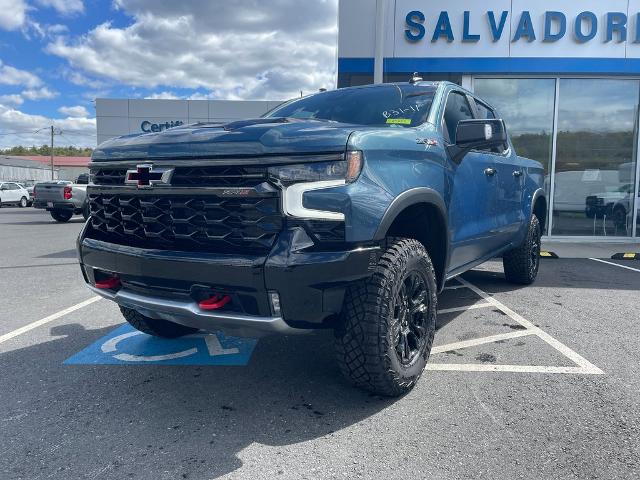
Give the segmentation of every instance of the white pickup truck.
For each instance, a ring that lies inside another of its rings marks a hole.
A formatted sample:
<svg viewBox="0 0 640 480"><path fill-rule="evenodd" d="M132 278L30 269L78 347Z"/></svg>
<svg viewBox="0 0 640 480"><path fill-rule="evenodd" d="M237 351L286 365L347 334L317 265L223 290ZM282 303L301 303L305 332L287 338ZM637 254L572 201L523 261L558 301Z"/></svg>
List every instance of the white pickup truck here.
<svg viewBox="0 0 640 480"><path fill-rule="evenodd" d="M45 209L50 212L51 217L58 222L66 222L70 220L74 214L82 214L86 220L89 216L89 208L86 195L86 189L88 182L88 176L81 175L75 183L68 181L55 181L39 183L34 187L34 200L33 204L34 208Z"/></svg>

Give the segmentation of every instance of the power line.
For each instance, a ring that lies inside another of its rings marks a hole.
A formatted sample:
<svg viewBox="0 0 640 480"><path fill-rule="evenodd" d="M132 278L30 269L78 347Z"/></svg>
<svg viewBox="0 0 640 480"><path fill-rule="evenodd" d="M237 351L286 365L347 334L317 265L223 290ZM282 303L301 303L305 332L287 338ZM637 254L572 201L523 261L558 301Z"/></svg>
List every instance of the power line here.
<svg viewBox="0 0 640 480"><path fill-rule="evenodd" d="M5 135L20 135L29 134L33 135L39 133L39 130L34 131L32 130L25 130L25 131L5 132L0 133L0 135L4 136Z"/></svg>
<svg viewBox="0 0 640 480"><path fill-rule="evenodd" d="M71 146L79 150L83 150L91 147L80 147L77 145L71 142L71 140L67 138L65 134L61 133L59 135L63 138L67 140Z"/></svg>

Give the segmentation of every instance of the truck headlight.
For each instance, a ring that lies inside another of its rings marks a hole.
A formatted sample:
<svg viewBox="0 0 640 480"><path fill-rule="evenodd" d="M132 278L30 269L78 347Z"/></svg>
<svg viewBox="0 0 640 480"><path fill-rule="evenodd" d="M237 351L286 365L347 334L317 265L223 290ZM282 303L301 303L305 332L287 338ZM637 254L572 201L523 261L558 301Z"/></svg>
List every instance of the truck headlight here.
<svg viewBox="0 0 640 480"><path fill-rule="evenodd" d="M282 185L287 186L295 183L329 181L342 180L346 183L351 183L357 179L362 168L362 151L348 151L345 155L345 159L340 161L328 162L322 162L298 164L275 166L268 169L270 177L278 180Z"/></svg>
<svg viewBox="0 0 640 480"><path fill-rule="evenodd" d="M313 190L335 187L354 182L358 177L362 169L363 159L361 151L350 151L345 154L344 160L332 162L322 162L269 167L269 175L277 180L282 185L283 193L283 210L287 215L298 218L345 221L344 213L304 208L303 197L305 192Z"/></svg>

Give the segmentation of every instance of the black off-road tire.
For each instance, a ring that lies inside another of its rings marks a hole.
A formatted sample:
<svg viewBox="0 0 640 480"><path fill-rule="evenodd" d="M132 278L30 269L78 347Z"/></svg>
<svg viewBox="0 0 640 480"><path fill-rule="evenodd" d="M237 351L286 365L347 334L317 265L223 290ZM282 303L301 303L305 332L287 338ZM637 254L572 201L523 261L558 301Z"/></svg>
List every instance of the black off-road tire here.
<svg viewBox="0 0 640 480"><path fill-rule="evenodd" d="M68 222L72 217L74 213L70 212L61 210L53 210L49 212L51 216L55 221L62 223Z"/></svg>
<svg viewBox="0 0 640 480"><path fill-rule="evenodd" d="M529 225L528 231L524 241L518 248L506 252L503 256L503 266L506 279L510 282L518 284L528 285L533 283L536 279L539 267L541 243L541 229L539 221L536 215L532 215Z"/></svg>
<svg viewBox="0 0 640 480"><path fill-rule="evenodd" d="M165 338L176 338L197 332L198 329L188 327L164 320L158 319L153 319L142 315L135 310L124 307L120 307L121 312L128 323L136 329L142 332L153 336Z"/></svg>
<svg viewBox="0 0 640 480"><path fill-rule="evenodd" d="M82 213L84 220L88 220L90 216L90 208L88 203L86 201L83 205L82 209Z"/></svg>
<svg viewBox="0 0 640 480"><path fill-rule="evenodd" d="M437 285L433 266L430 257L422 244L414 239L394 238L388 240L388 246L379 261L372 276L347 290L341 321L335 332L337 361L341 371L356 386L384 396L399 396L411 390L422 374L429 358L434 337L437 307ZM411 363L403 364L397 349L401 323L394 318L400 303L396 297L402 292L404 282L414 277L425 280L424 304L420 311L424 313L420 318L424 328L423 342L415 350Z"/></svg>

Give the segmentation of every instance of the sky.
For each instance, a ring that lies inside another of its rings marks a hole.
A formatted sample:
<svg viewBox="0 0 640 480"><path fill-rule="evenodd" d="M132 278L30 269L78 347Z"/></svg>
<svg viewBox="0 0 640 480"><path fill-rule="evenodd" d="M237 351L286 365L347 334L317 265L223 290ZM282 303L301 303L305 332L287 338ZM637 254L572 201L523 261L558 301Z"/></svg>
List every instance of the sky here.
<svg viewBox="0 0 640 480"><path fill-rule="evenodd" d="M22 145L41 145L49 142L48 126L53 125L63 133L55 138L56 145L96 146L94 98L262 99L280 100L335 86L337 63L337 0L0 0L0 148Z"/></svg>

